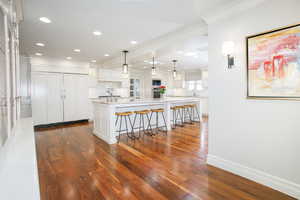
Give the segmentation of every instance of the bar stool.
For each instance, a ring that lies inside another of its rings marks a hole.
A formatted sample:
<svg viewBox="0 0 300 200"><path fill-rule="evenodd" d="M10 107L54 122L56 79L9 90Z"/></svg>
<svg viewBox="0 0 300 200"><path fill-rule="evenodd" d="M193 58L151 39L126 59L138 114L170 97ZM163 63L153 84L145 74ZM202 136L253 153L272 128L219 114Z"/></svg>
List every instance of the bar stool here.
<svg viewBox="0 0 300 200"><path fill-rule="evenodd" d="M192 120L190 121L195 122L200 122L200 117L198 109L196 104L191 104L186 106L190 107L189 108L191 114L191 118ZM197 116L199 121L194 120L196 119L195 116L195 112Z"/></svg>
<svg viewBox="0 0 300 200"><path fill-rule="evenodd" d="M151 126L151 122L153 114L154 113L156 113L156 122L154 126L157 131L156 132L157 135L159 131L163 131L167 136L167 126L164 114L164 109L160 108L161 109L151 109L150 122L148 127L149 129L149 125L151 128L150 124ZM163 126L159 126L159 114L160 112L163 119L164 123L164 125ZM162 129L165 128L165 130Z"/></svg>
<svg viewBox="0 0 300 200"><path fill-rule="evenodd" d="M150 110L142 110L138 111L134 111L135 115L133 125L133 135L134 133L134 129L138 129L138 137L134 136L139 139L141 135L141 129L143 133L143 137L146 133L147 134L151 136L155 135L153 134L151 125L149 116ZM139 127L135 127L136 120L139 116ZM145 115L148 122L148 124L147 129L145 129ZM150 126L150 130L149 128Z"/></svg>
<svg viewBox="0 0 300 200"><path fill-rule="evenodd" d="M127 120L128 118L131 128L132 129L134 129L133 128L130 117L132 114L132 112L118 112L120 113L115 113L115 114L117 117L115 124L116 127L118 123L119 120L119 130L118 128L117 132L119 132L118 139L118 143L120 142L121 132L126 131L126 133L128 137L129 138L133 140L137 139L132 133L132 132L133 131L129 132ZM126 129L122 130L122 122L124 118L125 122ZM120 122L119 119L119 117L120 118Z"/></svg>
<svg viewBox="0 0 300 200"><path fill-rule="evenodd" d="M172 109L170 110L173 110L173 125L172 129L175 129L177 125L178 126L182 127L184 126L183 123L182 108L182 106L175 106L170 108ZM176 122L180 121L179 122L179 123Z"/></svg>
<svg viewBox="0 0 300 200"><path fill-rule="evenodd" d="M191 107L192 109L191 105L184 105L182 106L183 118L183 122L185 123L192 124L192 111Z"/></svg>

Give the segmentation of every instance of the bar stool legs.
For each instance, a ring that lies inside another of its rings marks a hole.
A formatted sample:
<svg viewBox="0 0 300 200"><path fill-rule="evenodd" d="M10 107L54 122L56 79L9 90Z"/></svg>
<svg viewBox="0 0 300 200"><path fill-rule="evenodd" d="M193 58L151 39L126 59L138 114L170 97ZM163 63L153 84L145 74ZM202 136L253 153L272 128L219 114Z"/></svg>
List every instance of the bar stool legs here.
<svg viewBox="0 0 300 200"><path fill-rule="evenodd" d="M166 135L167 133L167 126L164 114L164 110L162 109L152 109L151 112L150 118L149 122L150 122L148 127L149 129L149 125L152 130L151 126L151 122L153 114L154 113L156 113L156 117L155 124L156 134L155 132L156 136L159 132L159 131L163 131ZM160 112L163 119L163 126L159 126L159 114ZM164 131L163 129L164 127Z"/></svg>
<svg viewBox="0 0 300 200"><path fill-rule="evenodd" d="M192 118L192 122L200 122L200 115L198 110L197 105L193 104L194 105L190 105L191 112ZM194 120L196 119L195 114L196 113L198 120L199 121Z"/></svg>
<svg viewBox="0 0 300 200"><path fill-rule="evenodd" d="M186 105L182 106L183 113L184 119L183 118L184 122L185 123L192 124L192 112L191 114L192 110L189 108L191 108L190 105Z"/></svg>
<svg viewBox="0 0 300 200"><path fill-rule="evenodd" d="M183 117L182 108L181 106L175 106L170 109L173 110L173 125L172 129L175 129L176 127L177 126L182 127L184 126L183 121L184 121ZM179 123L176 122L180 121L179 122Z"/></svg>
<svg viewBox="0 0 300 200"><path fill-rule="evenodd" d="M152 128L150 123L149 112L151 111L147 110L143 110L141 111L135 111L135 115L133 124L133 128L132 131L134 136L134 129L138 129L138 136L139 137L135 136L138 140L141 136L141 133L143 133L143 138L145 134L152 136L153 135ZM139 127L135 127L135 124L138 117L139 119ZM145 116L148 121L148 123L147 130L145 127ZM149 128L150 126L150 130Z"/></svg>
<svg viewBox="0 0 300 200"><path fill-rule="evenodd" d="M129 112L125 112L121 113L116 113L117 117L115 124L117 126L118 121L119 123L119 129L116 131L119 132L118 137L118 142L117 140L118 144L120 142L121 132L126 131L127 137L133 140L137 139L136 138L132 133L132 131L129 131L128 126L128 121L129 121L131 129L133 129L133 126L131 122L130 115L133 113ZM126 129L122 130L122 123L124 120Z"/></svg>

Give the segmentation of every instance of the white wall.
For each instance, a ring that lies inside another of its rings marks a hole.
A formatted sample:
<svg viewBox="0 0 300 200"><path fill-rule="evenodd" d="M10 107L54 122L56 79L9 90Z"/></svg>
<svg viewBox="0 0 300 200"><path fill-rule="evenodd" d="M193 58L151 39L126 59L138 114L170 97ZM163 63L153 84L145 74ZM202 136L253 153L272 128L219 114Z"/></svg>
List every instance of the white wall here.
<svg viewBox="0 0 300 200"><path fill-rule="evenodd" d="M245 37L254 34L289 25L295 24L300 22L300 0L268 0L254 8L249 9L233 17L209 24L209 114L210 118L209 129L209 150L208 163L218 166L267 185L300 198L300 112L300 101L252 100L246 100L246 50ZM236 67L231 70L226 69L226 59L222 55L222 43L228 40L235 41L237 54L235 55Z"/></svg>

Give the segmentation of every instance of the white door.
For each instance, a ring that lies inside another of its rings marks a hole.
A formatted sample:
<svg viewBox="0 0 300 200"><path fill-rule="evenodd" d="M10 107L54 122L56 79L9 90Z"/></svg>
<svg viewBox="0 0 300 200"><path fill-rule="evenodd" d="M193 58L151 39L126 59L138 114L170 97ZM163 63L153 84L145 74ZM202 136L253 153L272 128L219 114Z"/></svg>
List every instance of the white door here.
<svg viewBox="0 0 300 200"><path fill-rule="evenodd" d="M76 101L77 101L77 95L78 85L79 85L76 79L76 76L72 74L64 74L64 89L65 93L64 104L64 121L75 121L78 119L77 116L78 109Z"/></svg>
<svg viewBox="0 0 300 200"><path fill-rule="evenodd" d="M64 106L64 121L75 121L79 120L88 119L89 117L89 110L88 89L88 75L66 74L64 74L64 89L65 93Z"/></svg>
<svg viewBox="0 0 300 200"><path fill-rule="evenodd" d="M63 82L63 76L64 75L60 74L49 73L47 80L47 92L48 96L47 97L47 106L48 112L47 116L48 124L60 122L63 122L63 100L62 96Z"/></svg>
<svg viewBox="0 0 300 200"><path fill-rule="evenodd" d="M78 104L80 108L79 111L79 118L82 119L89 119L90 115L89 112L90 104L90 100L88 99L89 93L89 76L87 75L79 75L78 78L78 84L79 82L78 91L79 91L78 98Z"/></svg>
<svg viewBox="0 0 300 200"><path fill-rule="evenodd" d="M5 42L4 23L4 16L0 8L0 146L5 142L8 136L8 132L9 126L8 127L7 105L7 101L6 82L7 78L6 75L6 71L5 52Z"/></svg>
<svg viewBox="0 0 300 200"><path fill-rule="evenodd" d="M51 73L32 73L32 109L33 113L32 113L34 121L34 125L50 124L53 123L63 122L63 106L62 91L63 77L61 74Z"/></svg>

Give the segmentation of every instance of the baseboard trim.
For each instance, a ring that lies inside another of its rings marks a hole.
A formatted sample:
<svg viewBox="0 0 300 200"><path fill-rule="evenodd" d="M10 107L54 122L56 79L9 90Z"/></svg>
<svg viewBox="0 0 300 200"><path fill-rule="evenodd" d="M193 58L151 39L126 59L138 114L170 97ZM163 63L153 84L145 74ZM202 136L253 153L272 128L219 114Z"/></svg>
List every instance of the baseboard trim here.
<svg viewBox="0 0 300 200"><path fill-rule="evenodd" d="M72 121L60 122L56 123L48 124L35 125L34 127L35 131L38 129L48 128L61 126L66 125L76 124L79 123L88 122L88 119L81 119L83 120Z"/></svg>
<svg viewBox="0 0 300 200"><path fill-rule="evenodd" d="M221 158L217 156L212 155L208 155L207 158L207 164L217 167L230 172L251 180L256 182L267 186L274 189L291 196L297 199L300 199L300 185L286 180L266 173L237 163L227 160Z"/></svg>

